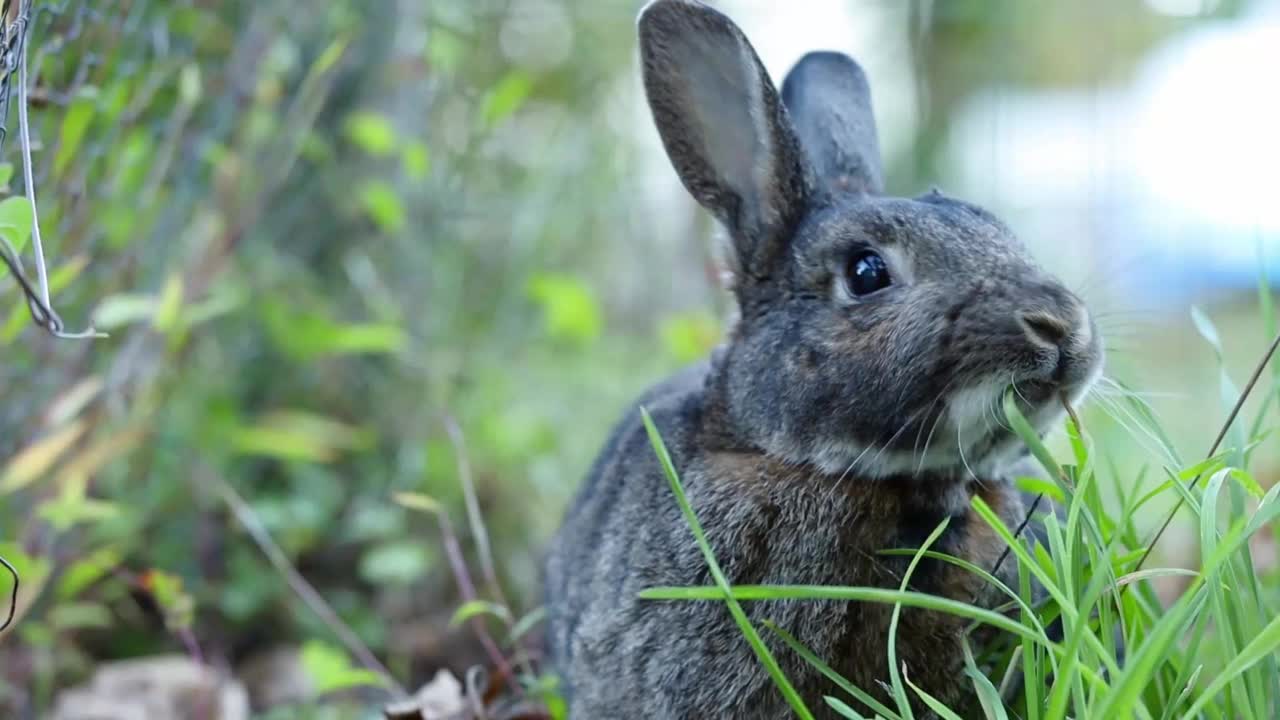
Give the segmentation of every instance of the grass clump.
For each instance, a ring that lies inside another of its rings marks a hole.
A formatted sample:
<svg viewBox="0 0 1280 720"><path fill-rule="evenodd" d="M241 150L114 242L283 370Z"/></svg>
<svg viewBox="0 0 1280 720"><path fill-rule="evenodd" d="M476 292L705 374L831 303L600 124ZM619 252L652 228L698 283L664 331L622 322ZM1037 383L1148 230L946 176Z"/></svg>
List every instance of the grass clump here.
<svg viewBox="0 0 1280 720"><path fill-rule="evenodd" d="M1025 487L1051 497L1065 512L1045 515L1043 543L1005 524L978 496L972 509L1004 540L1019 577L1016 589L1002 584L989 570L927 549L944 527L940 526L920 550L886 550L913 557L900 587L729 586L718 567L651 418L645 415L646 426L673 490L716 579L715 587L667 587L647 589L641 596L653 600L724 601L799 718L811 716L740 607L743 602L780 599L847 600L893 604L895 622L903 606L951 613L1005 633L1011 641L977 659L965 644L967 670L987 719L1140 718L1144 720L1265 720L1280 716L1280 616L1275 611L1280 582L1254 559L1250 540L1275 531L1280 512L1280 484L1265 490L1249 469L1254 450L1267 437L1275 393L1270 391L1247 428L1239 416L1280 341L1276 339L1241 392L1221 370L1225 418L1205 460L1186 461L1169 440L1153 410L1135 393L1113 395L1103 403L1131 445L1156 449L1155 464L1166 479L1149 489L1145 472L1124 478L1071 411L1067 426L1069 457L1050 451L1010 401L1004 415L1053 482L1027 481ZM827 704L844 717L911 718L913 708L926 707L942 719L962 717L912 683L908 670L895 666L894 621L889 629L889 707L836 672L782 629L766 621L763 626L832 682ZM958 565L996 586L1009 600L1004 613L909 590L910 573L924 556ZM1151 549L1179 512L1186 514L1199 547L1196 569L1148 566ZM1154 531L1137 523L1147 509L1161 501L1172 508ZM1222 364L1224 355L1207 316L1197 312L1195 322ZM1159 597L1154 582L1175 576L1184 583L1174 598ZM1041 586L1045 600L1033 598L1032 585ZM1057 621L1062 633L1047 631ZM1105 501L1104 488L1116 497Z"/></svg>

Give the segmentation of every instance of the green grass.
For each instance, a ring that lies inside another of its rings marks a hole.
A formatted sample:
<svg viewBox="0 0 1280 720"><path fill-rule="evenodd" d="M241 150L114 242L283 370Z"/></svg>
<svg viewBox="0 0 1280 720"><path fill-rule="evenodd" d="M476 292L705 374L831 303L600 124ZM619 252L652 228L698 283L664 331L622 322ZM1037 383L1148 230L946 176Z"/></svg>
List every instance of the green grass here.
<svg viewBox="0 0 1280 720"><path fill-rule="evenodd" d="M1058 500L1066 513L1045 519L1047 545L1036 544L1007 525L977 497L972 509L1003 539L1018 573L1017 588L1001 584L989 570L928 550L886 552L913 556L901 587L730 586L718 567L656 428L646 413L645 423L673 490L716 581L715 587L663 587L644 590L643 599L724 602L799 717L811 714L792 687L740 607L743 602L785 599L838 599L887 604L895 607L887 644L890 675L884 679L892 702L888 706L846 679L783 630L766 621L763 626L832 682L826 704L844 717L904 720L924 706L941 718L962 717L916 686L895 660L896 620L903 606L947 612L1009 635L1008 648L975 660L966 643L966 665L987 719L1139 718L1145 720L1264 720L1280 716L1280 612L1280 573L1258 571L1249 540L1273 529L1280 514L1280 484L1265 492L1249 470L1253 449L1268 440L1274 421L1276 388L1257 391L1267 397L1249 423L1240 417L1243 401L1259 379L1275 381L1275 373L1263 373L1271 354L1262 358L1241 392L1226 374L1224 351L1208 316L1197 311L1193 321L1218 358L1223 422L1207 429L1208 458L1187 456L1171 444L1156 415L1137 395L1111 400L1109 409L1131 436L1121 448L1100 448L1085 430L1068 421L1069 456L1052 453L1010 402L1005 405L1005 416L1053 481L1035 487ZM993 584L1008 601L1003 613L909 590L909 576L923 556L952 563ZM1170 523L1166 520L1154 534L1135 523L1148 504L1162 499L1193 526L1200 553L1196 570L1147 566L1151 545ZM1141 448L1154 448L1152 464L1167 479L1150 490L1143 477L1118 477L1111 454L1141 452ZM1151 581L1178 574L1190 581L1176 598L1162 602ZM1051 639L1044 628L1061 618L1062 640ZM1013 676L1021 679L1021 691L1000 693ZM1032 585L1041 585L1048 600L1033 602ZM1118 498L1118 510L1104 502L1104 488ZM1270 317L1270 291L1263 286L1264 316Z"/></svg>

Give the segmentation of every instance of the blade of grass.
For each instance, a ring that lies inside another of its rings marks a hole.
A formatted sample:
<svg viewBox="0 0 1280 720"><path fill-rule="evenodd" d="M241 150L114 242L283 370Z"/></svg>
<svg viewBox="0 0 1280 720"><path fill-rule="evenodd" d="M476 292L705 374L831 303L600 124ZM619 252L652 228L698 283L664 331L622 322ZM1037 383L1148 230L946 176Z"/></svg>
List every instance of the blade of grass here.
<svg viewBox="0 0 1280 720"><path fill-rule="evenodd" d="M1241 674L1260 661L1270 656L1280 645L1280 616L1271 620L1261 633L1235 656L1209 684L1183 716L1181 720L1193 720L1195 714Z"/></svg>
<svg viewBox="0 0 1280 720"><path fill-rule="evenodd" d="M965 639L962 645L967 675L973 680L980 703L983 707L985 716L990 720L1009 720L1001 696L984 673L979 670L967 639Z"/></svg>
<svg viewBox="0 0 1280 720"><path fill-rule="evenodd" d="M902 675L905 682L937 716L943 720L964 720L962 718L940 701L910 681L904 664Z"/></svg>
<svg viewBox="0 0 1280 720"><path fill-rule="evenodd" d="M825 696L823 701L840 715L851 720L866 720L864 717L851 708L845 703L837 698L829 696Z"/></svg>
<svg viewBox="0 0 1280 720"><path fill-rule="evenodd" d="M728 592L732 599L740 601L803 599L851 600L887 604L901 603L906 606L943 612L975 620L1022 637L1028 637L1048 646L1053 644L1030 629L1002 614L950 599L913 591L900 591L876 587L817 586L801 585L741 585L732 587ZM639 594L642 599L655 600L724 600L725 590L717 586L682 587L678 586L660 586L646 589Z"/></svg>
<svg viewBox="0 0 1280 720"><path fill-rule="evenodd" d="M1202 556L1206 560L1214 553L1220 536L1217 529L1218 511L1218 498L1229 471L1221 470L1211 477L1204 490L1199 528ZM1208 592L1210 614L1214 621L1219 641L1228 657L1236 656L1239 651L1239 642L1236 625L1232 622L1227 609L1228 593L1216 591ZM1234 715L1233 706L1248 707L1249 701L1243 688L1236 683L1229 686L1227 715ZM1217 574L1206 579L1206 584L1217 585Z"/></svg>
<svg viewBox="0 0 1280 720"><path fill-rule="evenodd" d="M902 720L898 714L846 679L813 653L793 636L770 621L764 621L763 625L772 632L778 635L790 648L844 691L863 704L873 712L889 720Z"/></svg>
<svg viewBox="0 0 1280 720"><path fill-rule="evenodd" d="M1209 457L1214 456L1249 396L1252 392L1264 370L1280 346L1280 334L1277 334L1264 354L1255 367L1248 382L1219 431L1207 455ZM1168 514L1153 537L1146 545L1145 551L1133 569L1140 570L1182 506L1182 500L1180 500ZM1197 484L1201 476L1197 475L1190 483L1191 488Z"/></svg>
<svg viewBox="0 0 1280 720"><path fill-rule="evenodd" d="M903 606L900 601L894 605L889 625L887 649L891 686L900 710L905 718L915 718L903 684L902 676L906 671L899 672L897 653L897 631ZM914 573L923 555L936 541L946 529L950 521L950 516L946 516L930 534L909 563L900 583L899 590L905 592Z"/></svg>
<svg viewBox="0 0 1280 720"><path fill-rule="evenodd" d="M732 592L729 584L718 563L697 517L685 493L669 453L647 409L641 408L642 419L650 440L675 497L696 541L706 560L709 570L719 589L719 599L724 600L731 615L746 639L788 703L799 717L805 720L813 720L813 716L753 626Z"/></svg>

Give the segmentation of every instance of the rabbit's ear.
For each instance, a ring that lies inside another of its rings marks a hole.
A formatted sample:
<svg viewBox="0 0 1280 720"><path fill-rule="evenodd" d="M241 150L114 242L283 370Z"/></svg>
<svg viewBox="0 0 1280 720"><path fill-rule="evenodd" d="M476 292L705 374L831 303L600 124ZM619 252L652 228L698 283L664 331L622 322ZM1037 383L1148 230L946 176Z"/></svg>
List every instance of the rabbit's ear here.
<svg viewBox="0 0 1280 720"><path fill-rule="evenodd" d="M782 88L783 100L816 173L818 181L827 191L875 194L883 193L881 159L868 82L861 68L852 58L838 52L813 52L804 56L788 74Z"/></svg>
<svg viewBox="0 0 1280 720"><path fill-rule="evenodd" d="M742 31L724 15L693 0L655 0L644 9L638 23L645 89L652 113L670 160L688 191L725 224L732 235L738 268L756 277L767 276L805 207L811 177L806 158L769 76Z"/></svg>

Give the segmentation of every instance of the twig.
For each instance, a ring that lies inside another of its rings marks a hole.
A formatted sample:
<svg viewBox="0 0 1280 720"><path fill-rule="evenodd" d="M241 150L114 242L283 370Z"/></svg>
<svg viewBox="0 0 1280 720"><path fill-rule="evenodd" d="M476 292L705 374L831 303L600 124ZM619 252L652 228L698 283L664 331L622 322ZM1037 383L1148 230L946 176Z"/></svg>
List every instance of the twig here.
<svg viewBox="0 0 1280 720"><path fill-rule="evenodd" d="M290 587L307 606L344 644L351 653L367 668L379 674L387 685L399 697L408 697L406 690L355 633L338 615L314 587L302 576L257 517L253 511L225 479L212 472L207 472L222 497L242 525L278 572L283 576Z"/></svg>
<svg viewBox="0 0 1280 720"><path fill-rule="evenodd" d="M480 509L474 481L461 428L453 418L446 414L442 420L455 453L460 485L462 485L469 526L473 535L482 571L487 585L495 600L506 606L507 602L498 581L492 555L490 542Z"/></svg>
<svg viewBox="0 0 1280 720"><path fill-rule="evenodd" d="M474 538L481 568L488 589L494 600L510 610L511 606L506 597L497 576L490 541L481 511L463 433L460 426L452 416L446 413L443 416L443 423L455 453L459 480L462 486L469 525ZM533 674L532 665L522 642L518 640L514 643L517 662L528 676ZM509 634L513 627L512 621L506 620L506 626Z"/></svg>
<svg viewBox="0 0 1280 720"><path fill-rule="evenodd" d="M1218 451L1219 447L1239 414L1245 402L1253 390L1264 370L1280 346L1280 334L1272 342L1266 352L1257 364L1249 380L1218 433L1206 457L1211 459ZM1135 573L1139 571L1185 502L1181 493L1177 502L1151 540L1131 572ZM1204 474L1200 472L1187 485L1188 490L1195 488ZM1137 583L1131 583L1123 587L1125 589Z"/></svg>
<svg viewBox="0 0 1280 720"><path fill-rule="evenodd" d="M477 599L476 590L455 533L446 513L441 509L435 512L448 559L464 603ZM485 626L482 617L473 617L470 623L491 661L518 694L521 690L513 670Z"/></svg>

